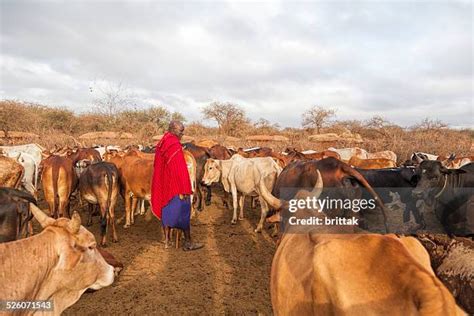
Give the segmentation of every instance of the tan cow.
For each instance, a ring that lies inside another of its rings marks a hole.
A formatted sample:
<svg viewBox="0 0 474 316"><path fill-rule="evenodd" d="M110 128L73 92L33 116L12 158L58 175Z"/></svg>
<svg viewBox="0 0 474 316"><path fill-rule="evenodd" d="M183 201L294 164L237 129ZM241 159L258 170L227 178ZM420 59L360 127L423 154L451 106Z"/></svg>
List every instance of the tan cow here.
<svg viewBox="0 0 474 316"><path fill-rule="evenodd" d="M353 156L349 161L348 164L354 167L365 169L374 169L391 168L395 168L396 164L393 160L381 158L375 159L361 159L357 157Z"/></svg>
<svg viewBox="0 0 474 316"><path fill-rule="evenodd" d="M337 149L333 147L328 148L329 151L333 151L338 153L340 157L340 160L347 163L351 158L355 156L356 157L362 159L367 159L368 157L368 152L365 150L358 147Z"/></svg>
<svg viewBox="0 0 474 316"><path fill-rule="evenodd" d="M258 195L261 207L261 218L254 232L261 232L268 210L268 205L264 198L260 195L261 184L271 191L278 176L283 169L270 157L252 158L245 158L236 153L230 160L222 160L208 159L205 165L205 173L202 181L207 185L217 182L222 182L225 192L232 192L233 206L233 217L231 223L234 224L237 222L237 201L240 192L240 211L239 220L243 219L243 209L245 196L250 195Z"/></svg>
<svg viewBox="0 0 474 316"><path fill-rule="evenodd" d="M474 161L474 156L457 157L453 154L452 153L449 157L443 160L438 157L439 158L437 159L442 161L442 165L449 169L458 169Z"/></svg>
<svg viewBox="0 0 474 316"><path fill-rule="evenodd" d="M77 184L77 177L74 168L74 162L69 158L56 155L51 155L43 160L41 164L42 174L41 181L45 199L48 204L50 214L55 218L67 216L69 217L69 208L70 196L75 189Z"/></svg>
<svg viewBox="0 0 474 316"><path fill-rule="evenodd" d="M393 151L387 150L386 151L382 151L373 153L368 153L367 155L367 159L373 159L382 158L391 160L396 163L397 161L397 156Z"/></svg>
<svg viewBox="0 0 474 316"><path fill-rule="evenodd" d="M0 187L19 188L21 184L23 177L25 171L23 167L16 159L0 155Z"/></svg>
<svg viewBox="0 0 474 316"><path fill-rule="evenodd" d="M105 262L104 258L98 252L93 234L83 227L78 213L74 212L71 220L64 218L55 220L45 214L35 206L30 203L30 210L44 229L40 234L26 239L0 244L0 279L2 280L0 288L0 299L5 300L45 300L53 302L53 311L47 315L59 315L67 308L75 303L87 289L97 290L112 284L114 280L114 268Z"/></svg>
<svg viewBox="0 0 474 316"><path fill-rule="evenodd" d="M398 238L394 235L356 234L327 234L308 233L304 234L286 234L282 239L273 260L271 275L271 290L272 304L275 315L466 315L457 305L452 295L432 271L428 254L421 244L413 238Z"/></svg>

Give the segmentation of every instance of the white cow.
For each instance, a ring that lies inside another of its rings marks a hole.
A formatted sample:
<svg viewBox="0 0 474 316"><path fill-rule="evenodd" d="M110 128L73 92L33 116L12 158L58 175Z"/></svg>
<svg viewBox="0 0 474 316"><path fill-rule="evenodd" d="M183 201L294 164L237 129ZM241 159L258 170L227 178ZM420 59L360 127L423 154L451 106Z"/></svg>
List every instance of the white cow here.
<svg viewBox="0 0 474 316"><path fill-rule="evenodd" d="M340 155L342 161L346 162L347 163L351 158L351 157L355 156L360 159L367 159L368 157L368 152L365 150L358 147L337 149L333 147L329 147L328 150L336 152Z"/></svg>
<svg viewBox="0 0 474 316"><path fill-rule="evenodd" d="M239 155L235 155L229 160L222 160L208 159L204 167L205 171L203 178L203 182L207 185L221 181L226 192L231 192L233 201L233 212L232 225L237 222L237 204L238 193L240 193L240 213L239 220L243 219L243 209L245 196L250 195L258 195L261 207L261 218L254 232L261 232L266 217L268 212L268 204L263 198L260 193L260 182L264 181L265 187L271 191L278 176L283 169L270 157L258 158L245 158Z"/></svg>
<svg viewBox="0 0 474 316"><path fill-rule="evenodd" d="M6 156L14 158L18 157L17 159L21 165L25 168L25 174L23 178L23 185L25 189L34 195L38 188L38 184L39 168L42 158L42 153L45 149L41 146L37 144L25 144L27 145L7 146L0 146L1 151L3 151Z"/></svg>

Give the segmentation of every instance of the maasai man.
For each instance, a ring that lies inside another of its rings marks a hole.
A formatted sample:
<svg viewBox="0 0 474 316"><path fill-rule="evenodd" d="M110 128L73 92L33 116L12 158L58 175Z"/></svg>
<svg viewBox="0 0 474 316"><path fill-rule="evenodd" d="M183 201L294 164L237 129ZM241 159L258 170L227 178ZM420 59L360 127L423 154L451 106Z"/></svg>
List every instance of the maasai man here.
<svg viewBox="0 0 474 316"><path fill-rule="evenodd" d="M171 228L176 228L184 231L185 241L183 246L183 250L195 250L203 247L202 244L191 242L190 228L190 217L191 207L190 194L192 194L191 183L180 140L184 134L184 125L178 121L171 121L168 130L156 146L153 177L151 191L151 202L153 212L162 222L165 238L165 249L170 247Z"/></svg>

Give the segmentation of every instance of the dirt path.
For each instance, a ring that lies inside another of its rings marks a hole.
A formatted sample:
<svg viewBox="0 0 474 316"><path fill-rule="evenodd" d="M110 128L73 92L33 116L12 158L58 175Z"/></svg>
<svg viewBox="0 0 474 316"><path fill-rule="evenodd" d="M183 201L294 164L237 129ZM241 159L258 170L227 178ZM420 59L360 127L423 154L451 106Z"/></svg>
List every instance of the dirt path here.
<svg viewBox="0 0 474 316"><path fill-rule="evenodd" d="M180 249L165 250L160 242L162 235L159 221L153 218L148 222L144 216L137 216L135 225L126 230L118 225L119 243L109 245L108 250L119 260L124 263L124 269L113 285L93 293L85 293L77 303L65 311L65 315L167 314L271 314L271 304L269 290L269 280L271 261L276 247L266 232L259 234L253 232L259 217L259 210L252 210L247 206L246 219L235 225L230 225L231 212L223 208L220 199L216 198L212 205L207 207L193 223L192 232L194 240L205 243L205 248L194 252L184 252ZM98 218L96 217L90 230L98 237ZM118 215L122 214L120 205Z"/></svg>

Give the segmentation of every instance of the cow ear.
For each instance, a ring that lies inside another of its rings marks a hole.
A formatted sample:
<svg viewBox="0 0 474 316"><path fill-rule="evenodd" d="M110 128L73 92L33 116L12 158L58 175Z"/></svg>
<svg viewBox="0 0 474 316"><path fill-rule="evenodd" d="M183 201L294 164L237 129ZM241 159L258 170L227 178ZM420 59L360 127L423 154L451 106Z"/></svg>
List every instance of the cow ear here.
<svg viewBox="0 0 474 316"><path fill-rule="evenodd" d="M73 214L73 215L67 226L68 231L72 233L72 234L76 234L79 232L81 224L81 219L79 214L76 210Z"/></svg>

